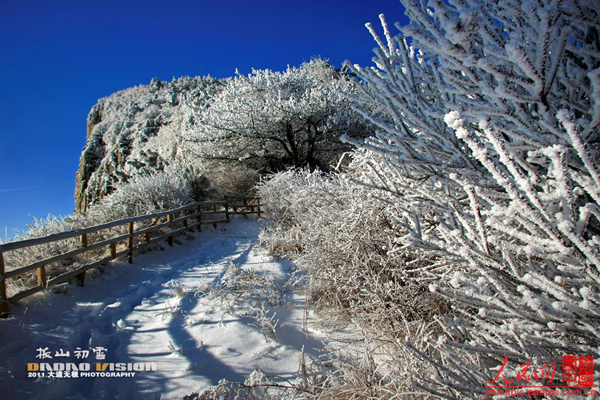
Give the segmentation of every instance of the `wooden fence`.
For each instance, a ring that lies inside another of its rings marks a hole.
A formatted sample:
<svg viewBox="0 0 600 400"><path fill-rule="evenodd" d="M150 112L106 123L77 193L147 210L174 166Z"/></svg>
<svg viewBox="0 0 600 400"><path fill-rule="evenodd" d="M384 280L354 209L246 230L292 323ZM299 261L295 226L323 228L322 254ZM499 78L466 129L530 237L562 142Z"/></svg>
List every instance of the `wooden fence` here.
<svg viewBox="0 0 600 400"><path fill-rule="evenodd" d="M259 199L241 196L227 195L223 201L211 201L194 203L175 209L153 214L119 220L92 227L53 234L48 236L0 244L0 316L7 316L9 304L74 278L82 284L87 270L105 265L117 258L127 256L129 263L132 263L134 254L159 241L166 240L171 247L175 236L196 228L200 230L203 224L213 224L216 229L218 223L228 223L232 215L261 214ZM5 271L5 256L7 252L50 243L80 237L80 247L31 264ZM100 250L107 247L110 254L105 256L107 252L95 251L95 257L100 259L87 260L86 264L48 279L46 267L52 264L67 260L73 260L77 256L96 250ZM7 298L7 280L21 276L37 269L37 285L18 292ZM90 235L105 230L126 226L128 232L94 243L90 243ZM136 230L136 225L146 226Z"/></svg>

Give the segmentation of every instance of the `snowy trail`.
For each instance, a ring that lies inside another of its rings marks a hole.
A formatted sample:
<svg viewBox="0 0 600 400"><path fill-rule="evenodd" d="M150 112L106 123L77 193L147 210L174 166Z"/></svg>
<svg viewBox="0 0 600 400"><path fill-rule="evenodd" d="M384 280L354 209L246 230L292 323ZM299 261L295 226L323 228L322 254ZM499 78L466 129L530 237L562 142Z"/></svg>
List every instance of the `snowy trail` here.
<svg viewBox="0 0 600 400"><path fill-rule="evenodd" d="M180 399L193 392L200 392L224 378L242 382L255 368L283 378L292 378L298 369L299 355L303 346L309 355L318 357L323 336L316 332L303 330L304 308L303 300L299 295L286 294L286 306L270 310L268 315L279 319L276 333L278 341L267 339L254 319L247 315L248 304L236 304L235 309L221 297L209 295L198 289L222 282L231 262L243 270L253 270L259 275L284 281L288 278L291 266L289 262L270 259L256 244L261 225L257 221L235 220L216 231L197 232L195 240L165 250L137 256L133 265L117 263L95 278L86 280L85 287L69 286L67 293L51 293L14 309L14 318L0 321L0 397L6 399ZM28 377L28 363L90 363L92 372L97 370L96 363L154 363L157 371L137 371L134 377L48 377L48 371L43 378ZM89 350L89 357L79 359L74 355L76 349ZM93 349L105 348L105 360L99 360ZM53 358L49 359L37 358L45 347ZM60 350L71 352L69 357L55 357Z"/></svg>

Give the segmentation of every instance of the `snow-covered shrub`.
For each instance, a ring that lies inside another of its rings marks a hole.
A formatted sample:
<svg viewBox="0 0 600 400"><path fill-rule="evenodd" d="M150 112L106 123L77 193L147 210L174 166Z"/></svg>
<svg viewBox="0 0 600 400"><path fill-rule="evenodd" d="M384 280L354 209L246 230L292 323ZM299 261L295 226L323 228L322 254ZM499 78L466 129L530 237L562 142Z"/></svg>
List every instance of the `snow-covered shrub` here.
<svg viewBox="0 0 600 400"><path fill-rule="evenodd" d="M360 144L352 166L372 193L397 208L394 224L406 233L397 242L425 249L428 258L437 257L448 274L430 288L452 300L462 319L439 319L445 334L439 341L429 340L427 350L409 344L419 356L436 366L436 373L422 379L428 390L451 397L463 394L472 397L485 394L484 384L493 380L506 355L515 366L529 362L538 367L551 361L560 367L562 355L600 357L598 323L600 319L600 184L598 143L600 119L600 14L587 1L531 1L511 0L488 3L468 1L403 1L412 22L393 38L383 19L386 44L372 30L380 47L376 50L375 67L365 69L347 64L366 84L358 101L387 110L394 121L382 120L366 110L362 113L380 128L376 136Z"/></svg>
<svg viewBox="0 0 600 400"><path fill-rule="evenodd" d="M238 399L259 400L301 399L306 397L302 389L291 384L283 384L274 382L272 377L267 376L264 372L259 369L252 372L245 381L244 383L234 382L223 379L216 385L210 387L201 393L194 393L184 396L183 400L236 400Z"/></svg>
<svg viewBox="0 0 600 400"><path fill-rule="evenodd" d="M315 186L300 207L280 206L284 223L298 210L319 223L298 231L297 260L318 276L335 276L336 301L347 302L350 317L368 327L377 313L394 303L375 299L364 321L355 317L361 313L356 293L372 292L362 283L371 259L376 267L407 248L417 254L422 269L411 278L432 277L431 291L452 301L454 315L440 315L435 325L417 324L403 331L406 336L364 334L366 342L385 341L398 348L400 362L383 364L377 356L372 357L377 369L391 380L401 377L404 370L414 376L421 391L445 397L485 397L485 383L493 380L507 356L510 362L502 375L514 381L518 366L531 362L532 369L553 361L558 369L563 355L600 357L598 323L600 319L600 179L599 166L600 112L600 14L585 1L532 1L510 0L484 3L477 1L402 1L412 22L393 38L382 16L385 39L382 41L368 24L378 43L374 68L349 67L367 84L359 86L359 111L379 128L377 134L363 142L353 141L357 148L347 172L334 181L342 188L332 195ZM341 243L334 256L343 261L344 251L365 236L380 246L360 247L346 260L357 269L342 269L357 282L355 292L339 295L345 281L335 274L336 264L322 262L330 243ZM388 240L380 242L372 227L390 225ZM317 258L311 259L306 237L316 237ZM332 209L342 203L329 237L320 234L332 224ZM404 321L407 306L397 311L398 319ZM306 205L325 201L329 204L312 207ZM412 263L406 258L401 269Z"/></svg>
<svg viewBox="0 0 600 400"><path fill-rule="evenodd" d="M307 295L322 324L333 330L349 329L355 332L350 339L329 349L330 363L335 369L319 387L324 395L334 397L347 394L378 397L386 393L395 393L402 384L409 384L407 371L425 370L427 366L421 362L405 363L410 356L408 349L397 345L397 341L410 340L420 344L424 338L425 327L433 322L435 315L449 315L449 304L440 297L429 292L428 284L439 279L437 260L433 257L426 258L424 250L397 243L400 231L393 221L397 211L392 203L372 195L372 189L354 181L350 175L338 174L326 175L305 170L291 170L271 176L257 187L264 206L265 231L261 235L262 242L275 255L291 258L306 274ZM355 348L355 343L361 341L366 345ZM367 359L374 362L367 365Z"/></svg>
<svg viewBox="0 0 600 400"><path fill-rule="evenodd" d="M264 302L260 307L254 306L250 307L248 314L248 316L254 320L254 322L250 324L260 329L260 330L264 337L267 342L273 341L278 342L279 340L277 333L277 327L279 323L279 319L276 318L276 312L273 312L272 315L268 315L270 310L265 309Z"/></svg>
<svg viewBox="0 0 600 400"><path fill-rule="evenodd" d="M420 319L439 312L437 308L445 306L427 292L425 296L418 296L427 287L426 283L438 278L437 266L422 258L423 250L397 246L396 242L399 231L392 218L397 213L392 204L382 202L380 198L371 196L370 189L353 181L350 176L335 174L323 174L317 171L291 170L272 176L257 186L264 205L265 229L261 236L264 244L270 246L274 255L292 258L301 267L309 271L314 290L321 294L312 294L325 309L326 291L347 292L348 299L353 292L367 304L374 304L372 310L364 309L365 318L378 318L374 310L387 309L383 314L400 310L391 311L389 306L379 307L375 303L390 301L405 304L404 317L410 320ZM381 318L391 323L402 318L387 316ZM359 312L356 307L350 307L353 312Z"/></svg>
<svg viewBox="0 0 600 400"><path fill-rule="evenodd" d="M76 237L28 248L5 252L3 255L6 266L6 270L16 269L53 256L65 253L80 246L80 239ZM24 240L33 238L42 237L61 232L77 229L85 227L85 223L82 217L77 214L66 217L56 217L50 214L45 218L40 218L34 217L34 223L27 225L28 231L17 231L15 240ZM20 291L31 287L36 284L36 271L32 271L23 276L12 278L7 280L7 295L10 296ZM63 262L57 265L51 265L46 268L47 275L51 276L55 275L59 272L64 271L66 262Z"/></svg>
<svg viewBox="0 0 600 400"><path fill-rule="evenodd" d="M269 307L279 307L283 305L286 294L292 291L292 283L275 277L262 274L250 269L242 269L231 262L221 281L213 284L207 296L214 298L219 298L223 307L227 310L225 314L236 315L240 312L254 320L254 325L259 328L267 340L278 341L276 330L279 321L276 317L276 313L269 309ZM240 307L246 307L239 310Z"/></svg>
<svg viewBox="0 0 600 400"><path fill-rule="evenodd" d="M108 221L131 216L144 215L180 207L193 201L190 182L185 176L176 169L167 167L165 171L136 175L131 178L125 183L116 184L114 192L89 208L88 215L95 219Z"/></svg>
<svg viewBox="0 0 600 400"><path fill-rule="evenodd" d="M184 400L220 400L237 399L260 400L301 399L314 398L317 393L315 390L322 382L322 372L318 366L315 366L314 360L310 359L306 362L305 352L303 346L299 359L299 368L301 376L299 382L291 382L289 379L276 376L269 375L260 369L256 369L247 377L243 383L237 382L233 382L223 379L216 385L210 387L201 393L193 393L184 397Z"/></svg>

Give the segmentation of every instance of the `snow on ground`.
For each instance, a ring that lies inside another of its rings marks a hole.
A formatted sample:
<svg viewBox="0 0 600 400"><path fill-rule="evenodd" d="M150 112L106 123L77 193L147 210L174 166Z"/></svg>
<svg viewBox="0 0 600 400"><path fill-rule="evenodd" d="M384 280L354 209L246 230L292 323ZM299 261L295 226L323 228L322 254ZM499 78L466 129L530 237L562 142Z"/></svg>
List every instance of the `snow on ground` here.
<svg viewBox="0 0 600 400"><path fill-rule="evenodd" d="M136 256L132 265L123 262L115 263L93 279L87 277L85 287L67 286L64 293L49 293L12 308L13 317L0 321L0 398L7 399L179 399L194 392L200 392L224 379L242 382L255 368L282 378L292 378L298 370L301 349L317 359L323 346L324 335L306 328L303 297L286 291L292 265L288 261L271 259L257 244L260 221L237 219L214 230L197 233L194 240L167 249ZM92 372L106 363L154 363L157 371L137 371L134 377L47 377L29 377L28 363L89 363ZM256 279L275 282L268 291L256 289ZM103 361L93 349L105 348ZM260 319L260 303L265 305L266 314ZM52 358L39 359L45 348ZM87 358L75 356L86 350L90 352ZM58 357L62 353L70 352L68 357Z"/></svg>

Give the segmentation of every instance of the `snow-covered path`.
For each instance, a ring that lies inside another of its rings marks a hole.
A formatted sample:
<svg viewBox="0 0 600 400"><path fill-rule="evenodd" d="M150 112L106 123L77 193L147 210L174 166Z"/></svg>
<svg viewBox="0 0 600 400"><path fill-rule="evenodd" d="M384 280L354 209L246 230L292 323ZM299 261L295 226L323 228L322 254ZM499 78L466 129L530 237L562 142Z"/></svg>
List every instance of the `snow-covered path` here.
<svg viewBox="0 0 600 400"><path fill-rule="evenodd" d="M270 339L249 311L250 301L242 297L234 304L230 298L209 289L222 287L236 270L232 263L243 271L254 270L258 276L280 282L288 280L291 266L287 261L269 259L256 243L260 225L257 221L235 220L215 231L197 232L195 240L160 251L134 257L134 264L116 263L94 279L87 279L85 287L69 286L67 293L50 293L14 309L14 318L0 321L0 398L8 399L180 399L193 392L200 392L224 378L241 382L257 367L270 374L290 379L298 370L300 353L303 346L308 354L318 357L322 336L316 332L303 330L304 304L300 296L288 293L283 297L285 304L268 310L267 316L279 319L275 334L278 340ZM157 371L137 371L134 377L47 377L28 377L28 363L75 363L89 363L92 372L108 363L134 363L154 363ZM106 348L104 361L93 349ZM38 358L46 347L51 358ZM87 358L77 358L85 350L90 351ZM57 352L68 353L68 357L57 356Z"/></svg>

